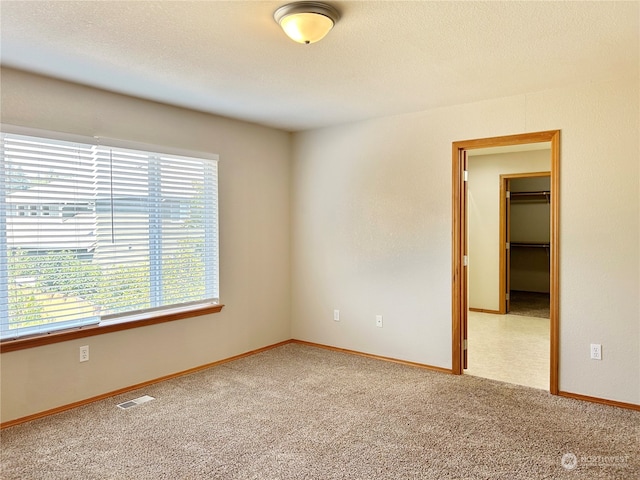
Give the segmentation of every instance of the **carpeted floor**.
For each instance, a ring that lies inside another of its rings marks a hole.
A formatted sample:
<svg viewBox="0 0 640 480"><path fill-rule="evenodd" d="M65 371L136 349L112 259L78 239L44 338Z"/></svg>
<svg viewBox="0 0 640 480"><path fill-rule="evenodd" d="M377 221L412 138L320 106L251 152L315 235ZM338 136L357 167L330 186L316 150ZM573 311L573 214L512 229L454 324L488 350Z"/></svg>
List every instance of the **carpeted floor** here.
<svg viewBox="0 0 640 480"><path fill-rule="evenodd" d="M549 293L545 293L529 292L512 290L510 293L509 314L524 316L550 319L550 297Z"/></svg>
<svg viewBox="0 0 640 480"><path fill-rule="evenodd" d="M468 376L457 376L296 344L288 345L53 416L2 431L2 478L7 480L68 479L464 479L630 479L640 478L640 412L555 397L539 390ZM157 399L124 411L115 404L147 394Z"/></svg>

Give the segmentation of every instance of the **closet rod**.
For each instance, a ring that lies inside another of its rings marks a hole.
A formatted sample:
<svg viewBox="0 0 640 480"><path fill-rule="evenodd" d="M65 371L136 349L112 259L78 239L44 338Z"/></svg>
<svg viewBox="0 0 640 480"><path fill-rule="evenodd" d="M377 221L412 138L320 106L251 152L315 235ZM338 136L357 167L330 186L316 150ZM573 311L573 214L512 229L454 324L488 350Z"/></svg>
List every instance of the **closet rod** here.
<svg viewBox="0 0 640 480"><path fill-rule="evenodd" d="M545 195L550 195L551 191L532 191L530 192L510 192L510 196L524 196Z"/></svg>
<svg viewBox="0 0 640 480"><path fill-rule="evenodd" d="M538 248L549 248L551 244L547 243L535 243L515 242L510 242L510 246L517 247Z"/></svg>

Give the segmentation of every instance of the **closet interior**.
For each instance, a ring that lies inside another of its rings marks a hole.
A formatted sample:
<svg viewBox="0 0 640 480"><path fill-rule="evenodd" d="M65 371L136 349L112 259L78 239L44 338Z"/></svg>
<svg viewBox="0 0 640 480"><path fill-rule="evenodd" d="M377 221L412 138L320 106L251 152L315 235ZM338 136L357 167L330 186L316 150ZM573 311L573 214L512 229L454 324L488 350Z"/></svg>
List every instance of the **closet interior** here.
<svg viewBox="0 0 640 480"><path fill-rule="evenodd" d="M515 178L509 180L510 214L507 222L510 256L508 276L508 313L549 318L550 266L550 176Z"/></svg>

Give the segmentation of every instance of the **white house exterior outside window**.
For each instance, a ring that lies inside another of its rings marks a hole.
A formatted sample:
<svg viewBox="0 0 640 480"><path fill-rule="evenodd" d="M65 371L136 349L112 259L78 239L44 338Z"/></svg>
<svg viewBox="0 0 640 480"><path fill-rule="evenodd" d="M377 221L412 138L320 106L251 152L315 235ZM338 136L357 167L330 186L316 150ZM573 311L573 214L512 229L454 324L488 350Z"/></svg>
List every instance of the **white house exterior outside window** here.
<svg viewBox="0 0 640 480"><path fill-rule="evenodd" d="M128 317L144 311L171 309L218 302L217 160L206 159L49 138L2 133L0 180L0 334L2 340L110 321L125 321Z"/></svg>

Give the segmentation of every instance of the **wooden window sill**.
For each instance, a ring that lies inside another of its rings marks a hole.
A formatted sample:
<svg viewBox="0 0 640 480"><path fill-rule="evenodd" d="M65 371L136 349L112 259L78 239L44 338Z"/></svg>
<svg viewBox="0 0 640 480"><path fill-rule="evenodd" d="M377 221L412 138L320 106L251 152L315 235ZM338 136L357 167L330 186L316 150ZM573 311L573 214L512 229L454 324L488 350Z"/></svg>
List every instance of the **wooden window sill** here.
<svg viewBox="0 0 640 480"><path fill-rule="evenodd" d="M41 335L18 339L4 341L0 343L0 353L4 353L47 345L66 341L141 327L209 314L220 312L225 305L220 304L215 305L211 305L175 312L159 313L155 312L149 314L149 316L131 321L101 325L94 325L67 330L59 331Z"/></svg>

